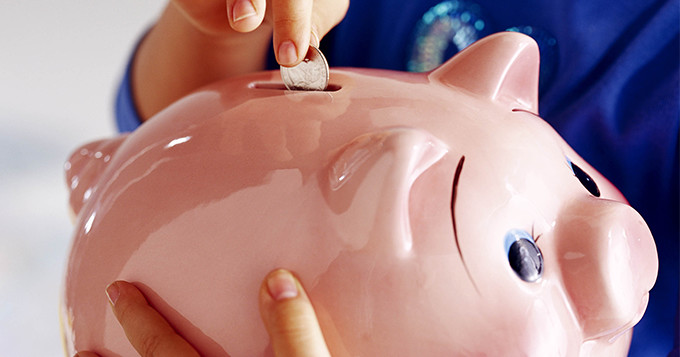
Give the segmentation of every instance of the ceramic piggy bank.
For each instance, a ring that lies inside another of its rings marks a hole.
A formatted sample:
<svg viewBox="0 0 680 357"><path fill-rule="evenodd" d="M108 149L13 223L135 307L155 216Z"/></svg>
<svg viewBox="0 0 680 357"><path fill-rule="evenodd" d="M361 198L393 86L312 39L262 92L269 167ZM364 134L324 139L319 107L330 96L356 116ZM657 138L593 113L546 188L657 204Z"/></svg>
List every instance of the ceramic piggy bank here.
<svg viewBox="0 0 680 357"><path fill-rule="evenodd" d="M266 273L281 266L297 273L314 303L329 349L339 356L549 356L626 355L633 327L644 313L658 266L655 244L646 223L626 202L616 188L577 155L537 113L538 47L530 38L514 33L502 33L480 40L432 72L420 74L358 69L333 70L329 90L314 92L284 90L278 72L264 72L215 83L180 100L130 134L89 144L75 151L66 165L72 207L77 215L76 230L66 276L61 315L67 354L89 349L107 357L136 355L106 303L105 286L119 278L135 283L171 324L205 356L265 356L273 353L258 311L258 290Z"/></svg>

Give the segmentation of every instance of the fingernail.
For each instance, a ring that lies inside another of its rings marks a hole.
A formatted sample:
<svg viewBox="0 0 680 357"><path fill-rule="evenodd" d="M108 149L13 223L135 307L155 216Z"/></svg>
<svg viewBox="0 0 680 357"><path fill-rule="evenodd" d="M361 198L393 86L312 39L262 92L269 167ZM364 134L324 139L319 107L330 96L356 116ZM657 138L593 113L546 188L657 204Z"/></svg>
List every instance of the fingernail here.
<svg viewBox="0 0 680 357"><path fill-rule="evenodd" d="M114 282L107 286L106 291L107 296L112 305L116 305L115 304L119 297L120 296L120 292L118 287L116 283Z"/></svg>
<svg viewBox="0 0 680 357"><path fill-rule="evenodd" d="M256 11L250 0L237 0L233 8L233 22L237 22L246 18L256 15Z"/></svg>
<svg viewBox="0 0 680 357"><path fill-rule="evenodd" d="M267 281L267 285L270 296L277 301L298 297L298 292L297 285L292 275L288 272L284 270L279 270L270 275Z"/></svg>
<svg viewBox="0 0 680 357"><path fill-rule="evenodd" d="M285 41L279 46L278 53L278 57L279 63L283 65L292 64L297 61L297 51L295 46L292 41Z"/></svg>

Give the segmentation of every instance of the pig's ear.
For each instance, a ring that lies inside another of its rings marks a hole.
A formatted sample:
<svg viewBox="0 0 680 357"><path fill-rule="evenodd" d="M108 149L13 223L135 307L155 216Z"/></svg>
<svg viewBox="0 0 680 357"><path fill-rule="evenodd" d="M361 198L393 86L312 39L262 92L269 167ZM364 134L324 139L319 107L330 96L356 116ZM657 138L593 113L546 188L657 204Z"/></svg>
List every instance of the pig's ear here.
<svg viewBox="0 0 680 357"><path fill-rule="evenodd" d="M444 156L448 149L446 145L429 134L419 129L409 128L392 128L383 131L361 135L340 149L328 168L327 184L325 195L330 207L344 220L346 225L351 226L357 231L367 233L356 236L342 237L347 245L358 248L370 245L379 251L400 255L408 254L412 245L409 209L409 199L412 185L421 174ZM362 240L374 237L372 242Z"/></svg>
<svg viewBox="0 0 680 357"><path fill-rule="evenodd" d="M432 80L460 88L478 95L484 96L515 109L519 109L538 114L539 52L538 46L534 40L528 36L513 32L502 32L484 38L474 43L431 72L428 77Z"/></svg>
<svg viewBox="0 0 680 357"><path fill-rule="evenodd" d="M96 189L99 178L108 165L111 160L113 155L126 137L127 136L121 136L116 138L101 140L89 143L75 150L64 165L67 184L70 191L70 207L77 216L81 209Z"/></svg>

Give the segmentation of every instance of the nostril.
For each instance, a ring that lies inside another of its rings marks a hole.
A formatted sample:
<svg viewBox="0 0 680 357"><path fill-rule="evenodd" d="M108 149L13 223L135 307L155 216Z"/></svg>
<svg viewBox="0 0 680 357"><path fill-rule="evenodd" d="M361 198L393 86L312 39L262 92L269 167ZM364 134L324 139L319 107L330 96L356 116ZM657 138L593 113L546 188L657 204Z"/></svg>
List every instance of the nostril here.
<svg viewBox="0 0 680 357"><path fill-rule="evenodd" d="M565 211L555 229L556 246L563 283L586 338L595 338L616 335L629 328L639 321L646 306L647 296L656 278L658 263L655 246L651 234L644 221L633 209L624 204L606 200L590 199Z"/></svg>

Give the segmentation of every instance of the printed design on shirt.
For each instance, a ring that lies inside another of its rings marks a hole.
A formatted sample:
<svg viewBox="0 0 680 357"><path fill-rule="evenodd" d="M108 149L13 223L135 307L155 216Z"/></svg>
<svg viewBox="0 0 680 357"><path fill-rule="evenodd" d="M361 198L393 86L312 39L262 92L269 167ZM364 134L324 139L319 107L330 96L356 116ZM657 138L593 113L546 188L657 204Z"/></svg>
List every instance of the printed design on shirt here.
<svg viewBox="0 0 680 357"><path fill-rule="evenodd" d="M553 78L558 66L558 48L556 38L547 31L535 26L515 26L505 29L494 27L482 8L479 4L465 0L448 0L439 3L425 12L415 27L410 54L406 67L409 72L422 72L429 71L437 67L451 57L477 40L493 33L505 30L523 33L532 37L538 44L540 51L541 59L539 83L539 93L543 93L548 87Z"/></svg>
<svg viewBox="0 0 680 357"><path fill-rule="evenodd" d="M437 4L426 12L416 26L413 45L410 58L407 64L407 70L414 72L422 72L432 70L438 66L458 52L484 36L490 34L487 21L482 13L480 5L462 0L448 0Z"/></svg>

